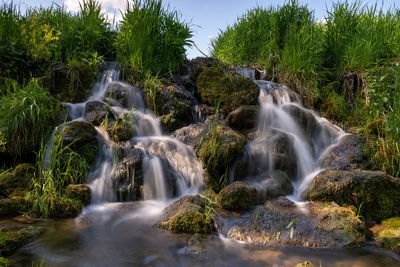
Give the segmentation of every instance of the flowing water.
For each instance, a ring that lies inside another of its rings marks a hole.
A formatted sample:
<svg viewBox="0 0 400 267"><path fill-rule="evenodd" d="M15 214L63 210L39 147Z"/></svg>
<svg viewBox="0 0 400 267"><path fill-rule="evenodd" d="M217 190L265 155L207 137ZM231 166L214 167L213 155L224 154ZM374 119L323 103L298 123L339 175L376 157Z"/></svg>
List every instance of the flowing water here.
<svg viewBox="0 0 400 267"><path fill-rule="evenodd" d="M88 176L88 183L92 193L92 204L84 209L78 218L35 223L46 228L45 233L36 240L20 249L10 257L12 264L18 266L26 266L43 261L51 266L232 266L240 265L251 266L292 266L306 260L325 266L400 266L398 259L394 254L370 247L355 249L258 248L229 239L220 234L216 233L203 237L200 241L193 240L192 235L172 233L153 227L165 207L180 196L197 193L204 187L202 165L190 147L171 137L163 135L157 118L147 109L140 90L119 81L119 73L113 65L109 70L105 71L86 102L75 104L67 104L70 120L85 120L86 104L90 101L100 101L111 104L112 112L120 116L133 113L136 123L133 127L136 136L128 142L136 149L143 152L142 168L143 174L142 201L126 202L117 202L119 196L112 179L116 171L116 146L102 127L96 127L98 134L99 150L96 161ZM321 155L338 141L345 133L337 127L303 107L298 96L292 93L284 86L264 81L256 81L260 87L259 101L261 108L258 115L257 130L254 137L245 147L249 158L249 176L255 176L259 173L272 171L276 168L279 158L273 140L281 139L287 142L287 149L295 155L295 170L292 174L294 191L290 198L299 202L301 193L306 189L319 171L318 162ZM310 115L315 125L311 134L300 127L290 110L303 111ZM111 84L117 84L128 92L128 100L125 106L119 105L106 91ZM17 221L0 221L0 225L22 226ZM242 69L242 72L254 79L255 75L250 70ZM132 183L137 178L132 171L128 176ZM170 176L173 176L173 193L170 189Z"/></svg>

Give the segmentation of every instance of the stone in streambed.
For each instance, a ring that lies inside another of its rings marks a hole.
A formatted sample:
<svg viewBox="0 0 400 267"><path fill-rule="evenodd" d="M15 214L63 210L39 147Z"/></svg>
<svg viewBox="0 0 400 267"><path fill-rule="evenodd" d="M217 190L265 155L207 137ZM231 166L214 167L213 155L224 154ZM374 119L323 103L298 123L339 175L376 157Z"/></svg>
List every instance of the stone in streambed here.
<svg viewBox="0 0 400 267"><path fill-rule="evenodd" d="M16 231L12 231L5 228L0 228L0 255L7 256L11 254L16 250L26 244L30 242L42 233L44 229L40 227L35 227L29 226Z"/></svg>
<svg viewBox="0 0 400 267"><path fill-rule="evenodd" d="M0 199L0 216L4 216L19 215L17 214L28 212L31 206L31 203L25 200L25 198L20 196L15 196L13 197L9 197L2 199Z"/></svg>
<svg viewBox="0 0 400 267"><path fill-rule="evenodd" d="M352 208L346 207L341 207L328 203L307 203L305 206L307 213L302 212L294 203L283 197L281 197L275 200L267 201L264 206L256 208L249 217L236 220L233 226L225 229L227 236L234 239L247 242L258 245L273 246L323 247L347 247L362 246L365 242L365 225L359 218L355 216L355 212ZM220 220L216 219L217 225L219 226ZM293 225L293 232L291 229Z"/></svg>
<svg viewBox="0 0 400 267"><path fill-rule="evenodd" d="M107 112L107 106L108 105L103 102L99 101L91 101L86 103L85 108L85 120L92 123L93 125L98 126L102 123L105 118L106 120L106 114L109 121L115 120L114 119L113 113L109 109Z"/></svg>
<svg viewBox="0 0 400 267"><path fill-rule="evenodd" d="M361 214L366 220L378 222L391 217L400 216L400 183L400 179L391 176L383 172L376 171L354 170L350 171L342 170L326 170L317 175L308 189L303 194L303 198L308 200L329 202L334 201L340 205L353 205L360 209Z"/></svg>
<svg viewBox="0 0 400 267"><path fill-rule="evenodd" d="M84 206L89 205L91 197L90 188L85 184L71 184L67 186L66 191L66 196L69 198L79 200Z"/></svg>
<svg viewBox="0 0 400 267"><path fill-rule="evenodd" d="M229 210L246 210L253 206L257 204L257 191L255 187L240 181L237 181L223 188L219 193L218 197L218 201L222 208Z"/></svg>
<svg viewBox="0 0 400 267"><path fill-rule="evenodd" d="M6 197L10 195L17 196L25 196L26 192L31 188L32 182L32 178L34 177L36 169L33 165L29 164L20 164L13 170L9 172L4 173L0 175L0 197Z"/></svg>
<svg viewBox="0 0 400 267"><path fill-rule="evenodd" d="M200 123L198 124L193 124L179 129L175 131L172 135L172 136L176 138L183 143L187 145L188 145L194 149L196 145L199 141L203 135L207 128L207 127L204 123Z"/></svg>
<svg viewBox="0 0 400 267"><path fill-rule="evenodd" d="M374 236L374 238L378 247L392 250L398 254L400 254L400 217L395 217L382 221L381 225L376 225L370 229Z"/></svg>
<svg viewBox="0 0 400 267"><path fill-rule="evenodd" d="M229 113L225 123L230 127L236 130L240 131L244 131L253 129L256 125L257 121L257 115L259 108L259 106L255 106L247 105L245 106L241 106Z"/></svg>
<svg viewBox="0 0 400 267"><path fill-rule="evenodd" d="M199 195L188 195L190 196L185 196L170 205L162 211L162 216L161 221L154 225L167 230L175 232L194 233L209 233L214 231L214 224L213 220L207 213L205 209L205 200Z"/></svg>

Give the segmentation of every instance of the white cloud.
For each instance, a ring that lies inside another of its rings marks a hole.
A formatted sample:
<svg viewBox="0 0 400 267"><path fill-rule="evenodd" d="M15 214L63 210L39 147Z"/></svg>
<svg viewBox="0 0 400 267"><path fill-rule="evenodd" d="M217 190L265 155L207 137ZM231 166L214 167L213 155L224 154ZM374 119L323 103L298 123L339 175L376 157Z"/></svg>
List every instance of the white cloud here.
<svg viewBox="0 0 400 267"><path fill-rule="evenodd" d="M98 0L101 4L103 11L105 11L108 15L110 21L115 17L117 22L118 21L122 19L122 18L120 10L123 12L126 8L127 4L127 0ZM81 9L80 8L79 4L80 0L64 0L64 4L68 12L69 11L73 12L77 12Z"/></svg>

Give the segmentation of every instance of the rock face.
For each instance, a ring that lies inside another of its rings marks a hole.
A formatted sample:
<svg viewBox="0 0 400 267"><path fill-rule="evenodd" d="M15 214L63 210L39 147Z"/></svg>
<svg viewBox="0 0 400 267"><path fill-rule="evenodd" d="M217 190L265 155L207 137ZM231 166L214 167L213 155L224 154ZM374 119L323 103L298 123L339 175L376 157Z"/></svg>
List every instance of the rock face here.
<svg viewBox="0 0 400 267"><path fill-rule="evenodd" d="M340 205L349 204L359 208L363 217L367 220L379 222L384 219L400 215L400 206L397 204L400 203L400 180L382 172L358 170L351 171L337 170L326 170L317 175L309 188L303 193L303 198L308 200L329 202L334 201Z"/></svg>
<svg viewBox="0 0 400 267"><path fill-rule="evenodd" d="M363 245L365 241L365 227L363 222L355 216L355 211L349 208L336 206L329 203L308 203L306 207L308 210L308 214L301 212L294 203L282 197L275 200L267 201L263 207L259 207L254 210L249 217L239 220L231 227L230 226L224 229L224 225L219 225L219 220L216 219L218 227L227 233L228 237L258 245L273 246L292 246L315 247L350 247Z"/></svg>
<svg viewBox="0 0 400 267"><path fill-rule="evenodd" d="M106 117L107 116L110 121L114 119L114 117L111 111L107 111L107 106L104 102L98 101L91 101L86 103L85 110L85 120L92 123L93 125L98 126L99 126Z"/></svg>
<svg viewBox="0 0 400 267"><path fill-rule="evenodd" d="M19 164L13 171L1 174L0 177L0 197L6 197L11 195L14 196L25 196L26 192L31 188L32 180L34 176L36 170L34 166L30 164Z"/></svg>
<svg viewBox="0 0 400 267"><path fill-rule="evenodd" d="M228 114L235 109L242 105L255 105L257 102L259 91L259 87L253 81L238 74L234 76L224 72L223 70L217 67L206 68L198 77L196 85L197 85L198 92L201 97L202 102L212 106L215 105L215 100L220 101L220 106L224 114Z"/></svg>
<svg viewBox="0 0 400 267"><path fill-rule="evenodd" d="M67 186L66 191L66 195L68 198L75 199L81 201L84 206L89 205L91 197L90 190L90 188L85 184L71 184Z"/></svg>
<svg viewBox="0 0 400 267"><path fill-rule="evenodd" d="M222 177L226 174L229 166L231 164L237 159L242 151L245 144L245 137L226 126L217 124L206 134L204 138L200 140L196 146L196 152L205 167L206 173L205 181L206 185L216 192L219 192L223 185Z"/></svg>
<svg viewBox="0 0 400 267"><path fill-rule="evenodd" d="M157 223L155 226L168 230L175 232L196 233L211 233L214 229L213 219L207 215L207 213L205 210L205 200L200 195L196 195L192 196L188 195L181 198L170 205L163 211L162 216L161 222Z"/></svg>
<svg viewBox="0 0 400 267"><path fill-rule="evenodd" d="M222 208L229 210L246 210L253 206L257 204L257 191L255 187L240 181L237 181L227 186L221 190L218 196L218 201Z"/></svg>
<svg viewBox="0 0 400 267"><path fill-rule="evenodd" d="M369 163L367 162L365 153L363 152L362 143L361 137L352 135L344 135L340 140L339 144L333 147L327 151L321 156L319 164L321 168L328 169L353 170L351 169L363 169L368 167Z"/></svg>
<svg viewBox="0 0 400 267"><path fill-rule="evenodd" d="M259 106L252 106L246 105L248 106L241 106L238 108L229 113L229 114L226 120L226 124L230 127L236 130L240 131L244 131L253 129L256 125L257 121L257 113L259 109Z"/></svg>
<svg viewBox="0 0 400 267"><path fill-rule="evenodd" d="M62 130L61 135L63 140L63 144L66 145L72 144L71 148L79 154L84 156L87 161L90 165L94 162L97 152L98 147L97 136L97 132L93 125L90 123L82 121L72 121L64 126Z"/></svg>

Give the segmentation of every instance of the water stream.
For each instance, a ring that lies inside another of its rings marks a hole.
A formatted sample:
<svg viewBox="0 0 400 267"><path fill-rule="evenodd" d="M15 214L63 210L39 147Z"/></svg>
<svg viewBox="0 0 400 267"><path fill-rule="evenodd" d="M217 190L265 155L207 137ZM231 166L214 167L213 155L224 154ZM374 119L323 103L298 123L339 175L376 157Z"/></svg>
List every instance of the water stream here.
<svg viewBox="0 0 400 267"><path fill-rule="evenodd" d="M163 135L158 120L146 107L145 102L139 89L119 81L119 73L115 65L103 73L87 101L75 104L67 104L71 121L85 119L86 104L91 101L100 101L106 104L111 103L112 113L119 115L133 113L136 123L133 127L135 137L128 142L136 149L141 150L144 156L142 163L143 175L142 200L131 202L116 202L119 198L112 178L117 170L115 161L117 145L111 142L107 132L101 127L96 127L98 133L99 149L96 161L88 176L88 184L92 192L92 204L84 209L78 218L36 223L46 227L46 232L38 239L20 249L10 257L11 261L15 265L25 266L44 261L52 266L233 266L241 265L250 266L293 266L298 263L308 260L327 266L400 266L398 260L393 254L370 247L353 249L260 248L248 246L227 238L217 233L206 236L201 242L202 253L192 245L192 235L184 234L176 234L153 227L163 209L174 200L184 195L198 193L203 187L203 167L192 148L169 136ZM259 102L261 107L258 116L257 130L255 136L245 147L250 159L249 176L254 176L261 172L272 172L277 166L276 148L271 140L281 138L288 143L287 149L294 153L296 169L293 173L293 186L295 190L288 198L301 202L300 196L320 170L318 166L319 157L345 134L341 129L303 107L298 96L291 93L285 86L263 81L256 81L260 88ZM290 111L292 108L305 112L311 116L315 124L311 136L300 127ZM128 100L125 106L120 105L106 91L112 83L123 87L128 93ZM243 73L255 77L253 72L243 68ZM173 191L170 190L170 176L173 176ZM0 221L0 224L17 224L10 221ZM129 177L133 183L136 178L133 172Z"/></svg>

